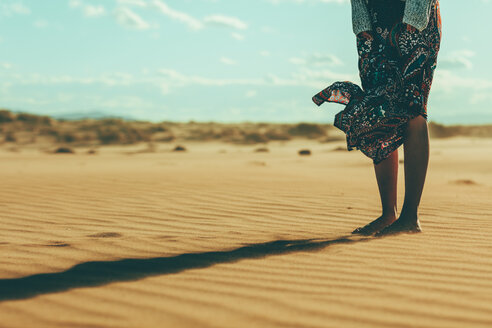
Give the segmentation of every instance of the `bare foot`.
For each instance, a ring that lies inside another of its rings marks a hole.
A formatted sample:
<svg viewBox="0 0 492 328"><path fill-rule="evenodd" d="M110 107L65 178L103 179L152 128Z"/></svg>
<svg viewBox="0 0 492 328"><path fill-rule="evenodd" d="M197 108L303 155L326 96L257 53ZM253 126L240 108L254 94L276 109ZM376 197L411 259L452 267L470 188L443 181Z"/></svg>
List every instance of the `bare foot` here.
<svg viewBox="0 0 492 328"><path fill-rule="evenodd" d="M387 236L402 233L418 233L422 232L422 230L418 219L408 219L400 217L400 218L390 225L383 229L374 236L378 237Z"/></svg>
<svg viewBox="0 0 492 328"><path fill-rule="evenodd" d="M366 225L358 228L353 231L352 234L357 234L367 236L371 235L380 231L387 226L391 224L396 221L396 217L395 215L391 215L389 216L382 216Z"/></svg>

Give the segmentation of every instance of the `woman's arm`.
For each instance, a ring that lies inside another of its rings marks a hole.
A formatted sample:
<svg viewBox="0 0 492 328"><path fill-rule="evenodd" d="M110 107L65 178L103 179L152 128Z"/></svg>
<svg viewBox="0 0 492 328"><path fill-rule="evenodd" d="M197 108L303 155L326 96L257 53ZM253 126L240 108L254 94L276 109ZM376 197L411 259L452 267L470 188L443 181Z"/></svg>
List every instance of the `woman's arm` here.
<svg viewBox="0 0 492 328"><path fill-rule="evenodd" d="M430 17L431 6L434 0L406 0L405 10L403 19L403 23L409 24L414 27L420 31L424 30L427 27Z"/></svg>
<svg viewBox="0 0 492 328"><path fill-rule="evenodd" d="M368 9L366 4L366 0L351 0L352 10L352 18L353 32L357 35L362 32L372 30L371 20Z"/></svg>

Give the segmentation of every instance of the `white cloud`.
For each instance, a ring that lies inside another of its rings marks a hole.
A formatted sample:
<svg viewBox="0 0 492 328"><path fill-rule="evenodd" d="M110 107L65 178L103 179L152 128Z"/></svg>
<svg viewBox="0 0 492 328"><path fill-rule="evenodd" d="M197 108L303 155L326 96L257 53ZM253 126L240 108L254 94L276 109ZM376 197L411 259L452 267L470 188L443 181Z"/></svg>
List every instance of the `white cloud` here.
<svg viewBox="0 0 492 328"><path fill-rule="evenodd" d="M234 32L231 33L232 38L233 38L240 41L244 39L244 36L241 34Z"/></svg>
<svg viewBox="0 0 492 328"><path fill-rule="evenodd" d="M451 93L456 92L460 94L469 94L469 92L480 92L487 91L492 92L492 80L484 79L482 78L466 77L461 74L459 75L450 70L444 69L440 69L438 65L435 75L432 88L434 91ZM467 88L469 91L462 91Z"/></svg>
<svg viewBox="0 0 492 328"><path fill-rule="evenodd" d="M332 66L339 66L343 65L343 63L341 59L340 59L336 56L332 54L323 54L315 53L308 58L309 63L314 65L317 66L325 66L323 65Z"/></svg>
<svg viewBox="0 0 492 328"><path fill-rule="evenodd" d="M87 17L98 17L103 15L107 12L106 11L105 7L101 5L97 5L85 4L80 0L70 0L68 4L70 8L78 8L82 10L83 14Z"/></svg>
<svg viewBox="0 0 492 328"><path fill-rule="evenodd" d="M264 86L271 86L275 87L286 86L301 86L319 89L325 87L330 83L336 81L354 80L358 77L348 74L337 73L327 70L316 70L302 69L288 77L280 77L274 74L267 74L264 78L248 79L243 79L239 78L233 79L225 79L209 78L200 76L186 75L171 69L162 69L158 71L163 79L161 82L161 89L167 93L173 88L179 88L194 85L213 86L218 87L235 85Z"/></svg>
<svg viewBox="0 0 492 328"><path fill-rule="evenodd" d="M434 79L431 93L439 93L448 95L453 94L457 95L462 94L468 95L466 98L469 104L475 105L481 103L491 106L492 100L492 79L487 79L471 77L466 77L461 74L456 74L454 71L445 69L437 69Z"/></svg>
<svg viewBox="0 0 492 328"><path fill-rule="evenodd" d="M152 103L139 97L133 96L119 96L115 98L110 98L96 97L93 102L99 107L103 108L107 108L122 109L120 108L129 109L136 109L135 113L138 113L139 110L146 108L151 108L155 106ZM125 111L125 115L131 114L129 112Z"/></svg>
<svg viewBox="0 0 492 328"><path fill-rule="evenodd" d="M236 85L250 85L252 86L265 85L266 81L263 79L231 79L209 78L200 76L190 75L186 75L176 71L172 69L160 69L159 72L162 79L159 81L161 88L161 90L164 94L169 93L172 88L179 88L186 87L192 85L198 85L211 87L213 86L218 87Z"/></svg>
<svg viewBox="0 0 492 328"><path fill-rule="evenodd" d="M301 58L296 57L292 57L288 60L293 64L298 65L304 65L306 64L306 60Z"/></svg>
<svg viewBox="0 0 492 328"><path fill-rule="evenodd" d="M91 5L86 5L84 8L84 14L88 17L96 17L104 15L105 13L106 12L104 7L100 5L95 6Z"/></svg>
<svg viewBox="0 0 492 328"><path fill-rule="evenodd" d="M14 73L10 75L10 80L12 84L29 85L47 85L70 84L80 84L84 85L101 84L108 86L126 86L133 85L137 83L148 83L152 80L138 79L130 74L122 72L116 72L114 73L108 73L93 77L79 77L68 75L60 75L48 76L35 73L23 75L25 74Z"/></svg>
<svg viewBox="0 0 492 328"><path fill-rule="evenodd" d="M0 15L6 16L17 15L15 14L22 15L27 15L31 14L31 12L30 8L25 5L21 2L12 2L8 3L4 3L0 4Z"/></svg>
<svg viewBox="0 0 492 328"><path fill-rule="evenodd" d="M316 85L330 83L336 81L357 81L359 75L355 75L344 73L340 73L332 71L328 69L310 69L304 68L293 74L294 77L299 81L306 82L300 84L309 85ZM311 80L315 83L310 83Z"/></svg>
<svg viewBox="0 0 492 328"><path fill-rule="evenodd" d="M255 90L250 90L246 92L245 95L246 98L252 98L256 96L257 95L257 91Z"/></svg>
<svg viewBox="0 0 492 328"><path fill-rule="evenodd" d="M185 12L176 10L170 7L164 2L160 0L152 0L149 5L156 9L166 16L172 19L183 23L192 29L197 30L203 29L206 26L220 26L240 30L244 30L248 27L246 23L235 17L216 14L207 16L202 21ZM241 40L244 38L241 34L231 34L234 39ZM140 3L140 0L120 0L124 2L129 2L133 4ZM142 6L146 3L142 2Z"/></svg>
<svg viewBox="0 0 492 328"><path fill-rule="evenodd" d="M81 77L69 75L58 75L50 76L38 74L30 74L12 73L7 76L7 79L11 85L41 85L45 86L54 85L81 84L79 85L103 85L111 87L120 86L149 85L159 89L164 95L175 89L188 87L194 85L212 87L237 86L263 87L267 86L274 87L290 86L303 87L307 87L319 89L334 81L345 80L353 80L358 77L345 74L336 73L328 70L311 70L303 68L297 72L286 77L281 77L274 74L268 74L263 77L253 78L211 78L203 76L193 75L187 75L172 69L160 69L157 76L150 74L144 74L137 76L122 72L108 73L97 76ZM235 61L222 56L221 61L227 64L234 64ZM248 97L253 97L257 94L251 90L245 95ZM4 68L9 68L10 63L4 66Z"/></svg>
<svg viewBox="0 0 492 328"><path fill-rule="evenodd" d="M167 3L161 0L114 0L117 5L115 12L116 17L119 23L125 26L143 30L151 27L142 16L141 16L129 8L134 7L144 8L150 11L156 11L171 19L177 21L186 25L193 30L200 30L207 26L220 26L230 28L237 30L244 30L248 28L247 24L236 17L221 15L217 14L207 16L202 19L198 19L187 13L170 7ZM84 4L83 0L69 0L69 6L73 8L78 8L82 9L85 15L89 17L94 17L103 15L106 11L104 7L100 5L88 5ZM244 35L236 32L232 32L231 37L237 40L244 40Z"/></svg>
<svg viewBox="0 0 492 328"><path fill-rule="evenodd" d="M22 14L27 15L31 13L31 10L26 6L21 3L14 3L10 5L11 11L17 14Z"/></svg>
<svg viewBox="0 0 492 328"><path fill-rule="evenodd" d="M142 7L146 7L147 5L147 3L145 1L141 0L117 0L117 3L123 5L130 5Z"/></svg>
<svg viewBox="0 0 492 328"><path fill-rule="evenodd" d="M147 22L137 14L128 8L124 7L119 7L114 12L117 22L126 27L141 30L149 29L152 26Z"/></svg>
<svg viewBox="0 0 492 328"><path fill-rule="evenodd" d="M303 65L321 67L325 66L328 67L342 66L343 62L336 56L332 54L324 54L314 53L308 56L304 56L306 58L292 57L288 60L295 65Z"/></svg>
<svg viewBox="0 0 492 328"><path fill-rule="evenodd" d="M163 2L158 0L153 0L152 5L156 8L163 14L170 18L181 22L186 24L191 28L197 30L203 28L202 22L197 19L186 13L175 10L171 8Z"/></svg>
<svg viewBox="0 0 492 328"><path fill-rule="evenodd" d="M471 58L475 56L475 54L472 50L463 49L451 52L450 55L438 60L438 64L439 68L446 69L459 69L463 68L468 69L472 69L473 65Z"/></svg>
<svg viewBox="0 0 492 328"><path fill-rule="evenodd" d="M261 29L262 32L264 33L271 34L277 32L273 27L269 26L263 26Z"/></svg>
<svg viewBox="0 0 492 328"><path fill-rule="evenodd" d="M221 62L226 65L235 65L236 63L237 62L229 58L225 57L221 57L220 59L220 63Z"/></svg>
<svg viewBox="0 0 492 328"><path fill-rule="evenodd" d="M77 8L81 6L82 6L82 2L79 0L70 0L69 3L69 7L73 8Z"/></svg>
<svg viewBox="0 0 492 328"><path fill-rule="evenodd" d="M49 24L48 21L40 19L38 20L36 20L33 24L36 28L40 28L39 29L48 27Z"/></svg>
<svg viewBox="0 0 492 328"><path fill-rule="evenodd" d="M229 27L242 30L247 29L247 24L243 22L239 19L235 17L226 16L222 15L212 15L204 18L204 23L209 25L213 25Z"/></svg>
<svg viewBox="0 0 492 328"><path fill-rule="evenodd" d="M338 73L328 70L314 70L303 68L297 72L293 73L290 77L286 78L279 77L273 74L269 74L267 78L269 84L276 86L305 86L315 88L323 88L336 81L345 81L349 80L356 81L357 77L350 74Z"/></svg>
<svg viewBox="0 0 492 328"><path fill-rule="evenodd" d="M478 92L472 95L472 96L470 99L470 104L475 104L486 103L490 106L492 103L492 94L489 90L489 92Z"/></svg>

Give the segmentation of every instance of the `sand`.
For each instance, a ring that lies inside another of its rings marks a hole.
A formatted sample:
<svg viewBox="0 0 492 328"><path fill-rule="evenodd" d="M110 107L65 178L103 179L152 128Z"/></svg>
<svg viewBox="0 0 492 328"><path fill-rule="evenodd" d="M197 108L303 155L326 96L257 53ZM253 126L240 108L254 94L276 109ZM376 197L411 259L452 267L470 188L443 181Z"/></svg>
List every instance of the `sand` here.
<svg viewBox="0 0 492 328"><path fill-rule="evenodd" d="M48 154L29 149L18 152L0 151L0 200L2 211L0 223L0 327L492 327L492 139L454 138L432 141L430 169L420 211L423 233L379 238L350 236L351 230L378 217L379 201L371 162L359 153L333 150L344 144L298 141L268 144L269 152L254 153L255 146L237 146L219 143L186 143L187 153L169 152L173 145L161 144L153 154L122 147L103 148L95 155L87 155L81 149L75 154ZM306 148L312 151L312 156L298 156L297 151ZM404 184L400 183L400 200ZM403 181L403 165L399 177Z"/></svg>

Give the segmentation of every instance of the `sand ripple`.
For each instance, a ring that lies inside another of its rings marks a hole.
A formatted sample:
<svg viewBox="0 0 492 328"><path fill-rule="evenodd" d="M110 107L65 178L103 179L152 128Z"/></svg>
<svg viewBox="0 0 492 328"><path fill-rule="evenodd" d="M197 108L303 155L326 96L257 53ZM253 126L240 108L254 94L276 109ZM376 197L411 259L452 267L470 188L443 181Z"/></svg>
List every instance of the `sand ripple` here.
<svg viewBox="0 0 492 328"><path fill-rule="evenodd" d="M102 152L96 156L75 155L70 158L44 154L2 154L1 189L2 218L0 222L0 313L1 327L366 327L490 327L492 323L492 282L491 205L492 177L486 169L464 171L460 159L474 147L490 147L490 143L441 141L433 147L446 151L433 158L421 210L423 234L379 238L351 237L350 230L378 216L378 196L371 165L363 158L347 152L326 152L323 145L308 145L315 155L301 159L296 153L299 145L269 146L270 153L255 154L251 151L217 154L220 148L199 152L154 154L128 155ZM492 154L476 153L474 162L491 168ZM256 159L267 165L250 165ZM458 161L450 161L454 154Z"/></svg>

